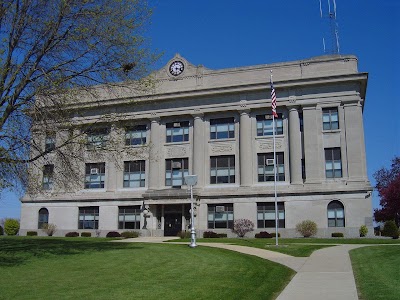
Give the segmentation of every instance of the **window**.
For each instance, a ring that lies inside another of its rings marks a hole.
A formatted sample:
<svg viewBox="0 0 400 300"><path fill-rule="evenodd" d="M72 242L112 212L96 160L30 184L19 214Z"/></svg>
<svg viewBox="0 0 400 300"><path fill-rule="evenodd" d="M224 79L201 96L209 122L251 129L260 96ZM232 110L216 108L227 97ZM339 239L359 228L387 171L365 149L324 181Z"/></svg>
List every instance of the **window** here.
<svg viewBox="0 0 400 300"><path fill-rule="evenodd" d="M221 139L234 138L234 119L233 117L231 118L211 119L210 122L210 139L214 140L215 139Z"/></svg>
<svg viewBox="0 0 400 300"><path fill-rule="evenodd" d="M45 138L45 151L48 152L53 151L55 148L55 141L56 139L55 134L47 134Z"/></svg>
<svg viewBox="0 0 400 300"><path fill-rule="evenodd" d="M104 188L105 174L105 163L87 163L85 167L85 189L87 189Z"/></svg>
<svg viewBox="0 0 400 300"><path fill-rule="evenodd" d="M185 122L181 122L167 123L166 126L166 142L169 143L178 142L189 141L189 123L190 122L186 121Z"/></svg>
<svg viewBox="0 0 400 300"><path fill-rule="evenodd" d="M107 128L99 128L97 129L93 129L87 132L87 146L89 149L100 148L104 147L106 144L108 139L109 129Z"/></svg>
<svg viewBox="0 0 400 300"><path fill-rule="evenodd" d="M342 203L336 200L329 202L327 209L328 217L328 227L344 227L345 225L344 207Z"/></svg>
<svg viewBox="0 0 400 300"><path fill-rule="evenodd" d="M258 115L257 117L256 115L257 125L257 136L268 136L273 135L273 116L271 115ZM275 134L278 135L282 135L283 133L283 123L282 114L278 114L278 118L275 119Z"/></svg>
<svg viewBox="0 0 400 300"><path fill-rule="evenodd" d="M126 128L125 135L125 144L128 145L141 145L146 144L147 130L147 129L146 125L139 125L135 126Z"/></svg>
<svg viewBox="0 0 400 300"><path fill-rule="evenodd" d="M53 181L54 169L54 165L52 164L48 164L50 165L45 165L43 169L43 173L42 188L45 190L51 190L53 187Z"/></svg>
<svg viewBox="0 0 400 300"><path fill-rule="evenodd" d="M127 206L123 207L119 207L118 226L119 229L140 229L140 212L141 214L140 206Z"/></svg>
<svg viewBox="0 0 400 300"><path fill-rule="evenodd" d="M267 153L263 154L258 154L258 182L274 181L274 157L273 153ZM285 181L285 175L284 156L284 152L277 152L276 157L277 181Z"/></svg>
<svg viewBox="0 0 400 300"><path fill-rule="evenodd" d="M124 188L143 187L145 186L145 163L144 159L139 161L128 161L124 162L123 186Z"/></svg>
<svg viewBox="0 0 400 300"><path fill-rule="evenodd" d="M275 211L275 203L273 202L268 202L264 203L257 203L257 227L260 228L275 228L275 218L276 220ZM278 207L278 227L281 228L285 228L285 211L284 204L283 202L279 202L277 203Z"/></svg>
<svg viewBox="0 0 400 300"><path fill-rule="evenodd" d="M79 211L78 229L98 229L99 215L99 207L81 207L80 206Z"/></svg>
<svg viewBox="0 0 400 300"><path fill-rule="evenodd" d="M188 158L179 158L177 159L167 159L166 162L166 176L165 185L167 186L180 187L184 182L184 177L188 175L189 175L188 168Z"/></svg>
<svg viewBox="0 0 400 300"><path fill-rule="evenodd" d="M342 172L341 157L340 148L328 148L326 149L325 150L325 160L326 178L341 178L342 176Z"/></svg>
<svg viewBox="0 0 400 300"><path fill-rule="evenodd" d="M323 109L323 130L334 130L339 129L338 114L338 109L336 108L326 108L328 109Z"/></svg>
<svg viewBox="0 0 400 300"><path fill-rule="evenodd" d="M208 229L227 228L233 228L233 222L234 218L233 213L233 204L220 204L216 205L208 205Z"/></svg>
<svg viewBox="0 0 400 300"><path fill-rule="evenodd" d="M235 156L220 156L210 157L211 168L210 169L210 183L212 184L235 183Z"/></svg>
<svg viewBox="0 0 400 300"><path fill-rule="evenodd" d="M41 208L38 213L38 229L42 229L44 226L44 225L48 224L49 217L49 213L47 209L45 208Z"/></svg>

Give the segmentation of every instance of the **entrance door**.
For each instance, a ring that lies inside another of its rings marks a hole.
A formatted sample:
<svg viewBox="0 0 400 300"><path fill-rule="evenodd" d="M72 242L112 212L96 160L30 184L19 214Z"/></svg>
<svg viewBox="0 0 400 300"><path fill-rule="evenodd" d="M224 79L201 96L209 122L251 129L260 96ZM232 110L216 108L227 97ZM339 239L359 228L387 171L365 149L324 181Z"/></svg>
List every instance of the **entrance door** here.
<svg viewBox="0 0 400 300"><path fill-rule="evenodd" d="M178 232L182 230L182 214L180 213L170 213L165 215L164 220L165 218L164 229L164 236L177 236Z"/></svg>

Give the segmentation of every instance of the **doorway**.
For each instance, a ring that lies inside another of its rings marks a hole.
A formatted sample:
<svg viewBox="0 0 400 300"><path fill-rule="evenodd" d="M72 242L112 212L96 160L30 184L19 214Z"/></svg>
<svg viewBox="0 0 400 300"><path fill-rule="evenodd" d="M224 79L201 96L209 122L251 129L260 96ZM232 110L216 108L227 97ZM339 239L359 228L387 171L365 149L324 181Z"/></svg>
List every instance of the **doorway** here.
<svg viewBox="0 0 400 300"><path fill-rule="evenodd" d="M164 236L177 236L178 232L182 230L182 213L166 213L164 219Z"/></svg>

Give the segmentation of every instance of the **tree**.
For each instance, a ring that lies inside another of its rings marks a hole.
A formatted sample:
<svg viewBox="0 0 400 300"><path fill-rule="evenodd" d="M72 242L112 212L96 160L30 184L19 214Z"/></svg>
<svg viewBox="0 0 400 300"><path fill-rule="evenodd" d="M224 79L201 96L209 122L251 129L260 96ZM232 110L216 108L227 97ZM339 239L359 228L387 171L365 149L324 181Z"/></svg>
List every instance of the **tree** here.
<svg viewBox="0 0 400 300"><path fill-rule="evenodd" d="M102 122L111 115L105 112L101 118L72 131L74 124L70 118L80 116L82 112L72 107L85 94L95 99L102 93L119 93L124 89L136 93L148 87L148 83L139 80L149 73L147 68L157 57L146 46L146 40L142 33L152 13L145 0L7 0L0 2L0 155L0 190L20 183L27 184L28 164L35 164L50 153L56 153L58 162L68 165L77 158L68 146L81 143L83 135L94 127L95 123ZM42 140L35 140L35 133L51 132L59 128L69 129L68 134L54 148L44 149ZM101 89L93 85L102 84ZM140 83L133 84L133 80Z"/></svg>
<svg viewBox="0 0 400 300"><path fill-rule="evenodd" d="M374 210L374 217L377 222L383 221L394 220L398 228L400 224L400 157L396 157L392 160L391 169L382 168L376 172L373 175L377 183L375 187L377 189L380 199L380 208Z"/></svg>
<svg viewBox="0 0 400 300"><path fill-rule="evenodd" d="M254 223L251 221L247 219L236 219L234 222L233 229L232 227L232 232L238 235L238 237L244 237L246 233L250 232L254 230Z"/></svg>

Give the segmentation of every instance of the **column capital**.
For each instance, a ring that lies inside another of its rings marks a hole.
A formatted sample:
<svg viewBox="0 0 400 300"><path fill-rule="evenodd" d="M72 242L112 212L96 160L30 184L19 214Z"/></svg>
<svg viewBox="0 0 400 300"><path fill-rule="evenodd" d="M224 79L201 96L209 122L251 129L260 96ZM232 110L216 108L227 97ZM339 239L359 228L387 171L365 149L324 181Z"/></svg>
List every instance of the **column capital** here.
<svg viewBox="0 0 400 300"><path fill-rule="evenodd" d="M289 111L290 113L290 111L294 111L294 110L298 111L300 107L299 105L287 105L287 107Z"/></svg>
<svg viewBox="0 0 400 300"><path fill-rule="evenodd" d="M241 116L244 115L249 115L251 111L251 109L249 108L241 108L237 110L240 114Z"/></svg>
<svg viewBox="0 0 400 300"><path fill-rule="evenodd" d="M195 112L191 113L191 114L194 119L203 119L204 115L204 113L200 112Z"/></svg>
<svg viewBox="0 0 400 300"><path fill-rule="evenodd" d="M160 117L155 115L154 116L152 115L149 119L151 123L159 123L160 119Z"/></svg>

